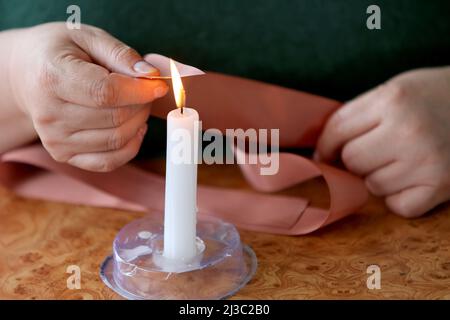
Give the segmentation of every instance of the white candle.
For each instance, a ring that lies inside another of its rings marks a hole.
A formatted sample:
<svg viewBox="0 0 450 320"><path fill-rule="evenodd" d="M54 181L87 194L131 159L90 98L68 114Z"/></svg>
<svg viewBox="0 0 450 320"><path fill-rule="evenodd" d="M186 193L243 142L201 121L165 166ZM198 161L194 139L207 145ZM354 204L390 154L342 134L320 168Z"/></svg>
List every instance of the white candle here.
<svg viewBox="0 0 450 320"><path fill-rule="evenodd" d="M198 150L198 122L199 118L198 114L194 109L188 108L183 108L183 115L180 108L169 112L167 119L167 143L166 166L165 205L164 236L164 255L166 258L186 261L190 260L197 255L196 240L196 231L197 165L195 161Z"/></svg>
<svg viewBox="0 0 450 320"><path fill-rule="evenodd" d="M197 255L196 237L197 207L197 165L199 130L199 117L196 110L184 107L184 93L180 77L172 62L172 78L177 106L183 106L170 112L167 118L167 142L166 165L165 206L164 231L164 257L173 260L188 262Z"/></svg>

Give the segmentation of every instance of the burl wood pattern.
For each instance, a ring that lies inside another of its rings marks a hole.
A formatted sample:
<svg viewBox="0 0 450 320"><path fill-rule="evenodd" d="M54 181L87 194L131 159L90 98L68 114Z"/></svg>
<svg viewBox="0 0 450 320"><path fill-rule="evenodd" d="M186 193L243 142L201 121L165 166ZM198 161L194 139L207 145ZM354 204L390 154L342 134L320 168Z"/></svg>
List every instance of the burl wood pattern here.
<svg viewBox="0 0 450 320"><path fill-rule="evenodd" d="M393 299L450 299L450 205L443 205L425 217L417 220L405 220L388 213L380 199L371 199L369 203L361 212L310 235L297 237L279 236L245 231L241 231L242 240L252 246L259 258L259 266L255 278L233 298L240 299ZM20 198L0 187L0 299L120 299L117 295L104 285L99 277L99 265L110 252L114 236L123 225L143 215L138 213L63 204ZM200 167L199 179L201 183L238 188L248 188L234 166ZM283 193L307 195L317 205L327 206L326 190L321 181L315 180ZM377 264L381 269L381 290L367 290L367 266ZM65 272L69 265L78 265L81 269L81 290L67 290L66 282L70 274ZM162 171L160 160L150 165L153 170Z"/></svg>

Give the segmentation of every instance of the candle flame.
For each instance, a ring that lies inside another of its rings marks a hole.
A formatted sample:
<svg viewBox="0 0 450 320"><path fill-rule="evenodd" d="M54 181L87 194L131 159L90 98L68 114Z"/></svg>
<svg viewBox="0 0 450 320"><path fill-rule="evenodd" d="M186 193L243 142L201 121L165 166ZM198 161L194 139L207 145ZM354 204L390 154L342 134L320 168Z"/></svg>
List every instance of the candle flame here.
<svg viewBox="0 0 450 320"><path fill-rule="evenodd" d="M181 112L183 112L183 108L185 107L185 102L186 98L185 95L185 91L182 83L180 74L173 60L171 58L170 61L170 66L172 82L174 95L176 104L178 108L181 108Z"/></svg>

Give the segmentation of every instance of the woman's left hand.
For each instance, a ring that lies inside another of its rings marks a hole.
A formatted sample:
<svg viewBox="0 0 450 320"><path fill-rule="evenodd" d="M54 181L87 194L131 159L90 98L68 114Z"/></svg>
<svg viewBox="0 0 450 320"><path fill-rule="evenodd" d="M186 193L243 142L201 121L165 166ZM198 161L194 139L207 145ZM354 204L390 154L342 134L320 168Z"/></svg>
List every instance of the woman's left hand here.
<svg viewBox="0 0 450 320"><path fill-rule="evenodd" d="M437 205L450 199L450 67L415 70L401 74L375 89L366 93L343 106L330 117L319 140L316 156L316 160L332 161L340 154L345 165L350 171L363 177L369 190L375 195L385 197L387 206L394 212L405 217L418 217Z"/></svg>

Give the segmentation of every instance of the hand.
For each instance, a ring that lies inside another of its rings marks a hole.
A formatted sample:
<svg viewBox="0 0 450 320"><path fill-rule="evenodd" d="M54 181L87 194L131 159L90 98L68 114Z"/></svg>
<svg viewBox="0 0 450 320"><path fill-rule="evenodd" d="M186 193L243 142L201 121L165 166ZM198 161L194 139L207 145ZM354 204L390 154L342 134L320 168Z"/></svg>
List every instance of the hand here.
<svg viewBox="0 0 450 320"><path fill-rule="evenodd" d="M168 88L164 81L139 79L134 77L145 74L158 74L158 70L143 60L138 53L100 29L85 25L79 30L68 30L64 23L52 23L18 31L12 51L9 72L11 87L18 107L28 114L45 148L56 161L68 163L83 169L102 172L110 171L124 164L133 158L138 152L147 128L146 122L150 112L150 102L167 94Z"/></svg>
<svg viewBox="0 0 450 320"><path fill-rule="evenodd" d="M387 206L394 212L405 217L417 217L450 198L450 67L410 71L400 75L375 89L349 102L331 116L318 143L317 158L329 161L335 158L340 150L343 162L349 170L364 177L368 189L377 196L384 196Z"/></svg>

